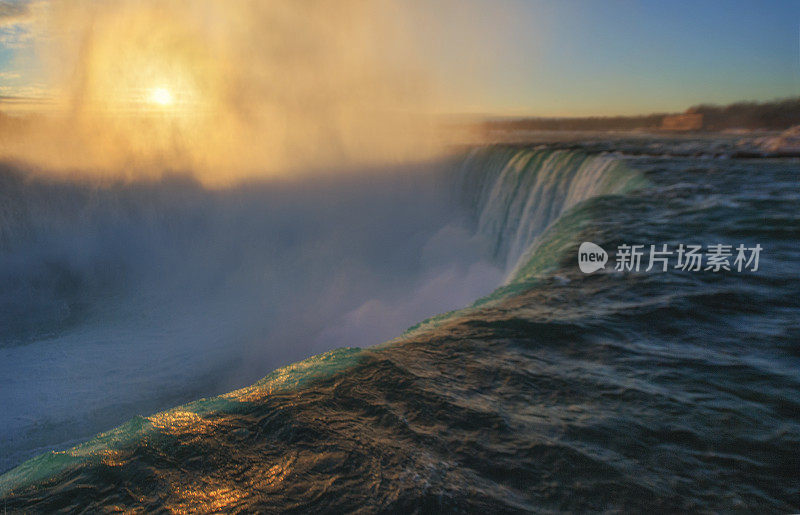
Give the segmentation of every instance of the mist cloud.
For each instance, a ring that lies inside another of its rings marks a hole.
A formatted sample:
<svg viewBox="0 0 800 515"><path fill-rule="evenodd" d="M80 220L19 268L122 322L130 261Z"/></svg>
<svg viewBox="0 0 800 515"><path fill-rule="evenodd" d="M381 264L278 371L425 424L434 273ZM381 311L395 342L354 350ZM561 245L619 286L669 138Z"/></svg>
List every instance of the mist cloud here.
<svg viewBox="0 0 800 515"><path fill-rule="evenodd" d="M38 41L37 51L55 96L58 116L49 113L18 137L5 138L3 152L51 169L137 176L160 173L166 169L192 170L209 182L221 182L252 175L264 175L429 157L437 151L430 115L432 86L422 65L400 29L401 9L398 3L355 0L292 2L185 0L170 2L69 0L50 3L45 16L36 19L47 36ZM146 100L149 89L167 88L176 102L168 107L154 106ZM25 14L26 5L7 6L8 16Z"/></svg>

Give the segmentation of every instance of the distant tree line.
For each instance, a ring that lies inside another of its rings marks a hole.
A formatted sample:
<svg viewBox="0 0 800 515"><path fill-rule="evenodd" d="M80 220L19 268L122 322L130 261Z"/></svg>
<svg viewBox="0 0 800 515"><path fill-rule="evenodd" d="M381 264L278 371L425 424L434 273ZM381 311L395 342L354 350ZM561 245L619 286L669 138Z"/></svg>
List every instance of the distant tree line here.
<svg viewBox="0 0 800 515"><path fill-rule="evenodd" d="M754 129L767 129L782 130L800 124L800 97L796 97L777 101L761 103L753 102L740 102L724 106L705 104L692 107L686 112L703 114L703 128L709 130L719 130L735 128Z"/></svg>
<svg viewBox="0 0 800 515"><path fill-rule="evenodd" d="M796 97L769 102L740 102L723 106L704 104L691 107L685 112L703 114L703 130L746 129L764 129L781 130L800 124L800 97ZM505 130L512 131L529 130L552 131L565 130L615 130L658 129L662 127L662 122L667 113L637 116L591 117L571 118L522 118L486 121L483 128L490 130Z"/></svg>
<svg viewBox="0 0 800 515"><path fill-rule="evenodd" d="M556 131L563 130L567 131L574 130L627 130L653 128L660 128L664 114L651 114L639 116L591 117L569 118L526 118L502 120L494 120L485 122L485 128L492 130L507 130L511 131L526 130Z"/></svg>

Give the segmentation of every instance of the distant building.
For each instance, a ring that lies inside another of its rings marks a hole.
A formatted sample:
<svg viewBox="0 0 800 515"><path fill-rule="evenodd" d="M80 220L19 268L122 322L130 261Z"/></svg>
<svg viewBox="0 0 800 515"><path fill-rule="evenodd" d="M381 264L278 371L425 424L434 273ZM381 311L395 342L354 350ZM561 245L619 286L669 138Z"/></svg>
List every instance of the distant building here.
<svg viewBox="0 0 800 515"><path fill-rule="evenodd" d="M688 131L701 129L703 124L703 114L695 113L683 113L685 114L672 115L668 115L663 118L661 128L665 130L678 131Z"/></svg>

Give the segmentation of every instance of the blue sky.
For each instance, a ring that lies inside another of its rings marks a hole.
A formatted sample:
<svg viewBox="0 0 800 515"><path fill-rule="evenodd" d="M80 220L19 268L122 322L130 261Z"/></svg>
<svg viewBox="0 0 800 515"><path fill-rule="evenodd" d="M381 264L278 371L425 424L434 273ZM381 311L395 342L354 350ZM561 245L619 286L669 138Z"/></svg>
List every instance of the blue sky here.
<svg viewBox="0 0 800 515"><path fill-rule="evenodd" d="M435 78L443 97L441 107L445 111L495 114L572 115L627 114L680 110L701 102L727 103L739 100L763 100L800 95L800 0L669 0L411 0L406 28ZM37 36L18 1L0 1L0 95L36 96L47 89L37 77L34 47ZM30 11L47 4L47 0L37 0Z"/></svg>
<svg viewBox="0 0 800 515"><path fill-rule="evenodd" d="M729 103L739 100L761 100L800 95L800 0L764 1L722 0L616 1L580 0L502 0L490 3L474 0L466 0L473 8L480 43L471 45L488 49L483 57L461 51L463 43L449 31L430 48L440 48L434 59L445 64L450 81L474 84L474 89L464 89L456 101L469 111L563 115L634 113L681 110L699 102Z"/></svg>

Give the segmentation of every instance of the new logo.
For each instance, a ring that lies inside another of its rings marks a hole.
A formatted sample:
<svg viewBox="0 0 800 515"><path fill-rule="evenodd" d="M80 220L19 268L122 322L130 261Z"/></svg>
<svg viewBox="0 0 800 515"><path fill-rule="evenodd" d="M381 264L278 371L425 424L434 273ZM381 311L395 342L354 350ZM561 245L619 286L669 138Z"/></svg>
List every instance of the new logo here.
<svg viewBox="0 0 800 515"><path fill-rule="evenodd" d="M590 242L584 242L579 246L578 257L578 262L580 270L586 274L590 274L604 268L606 263L608 260L608 254L599 246Z"/></svg>

